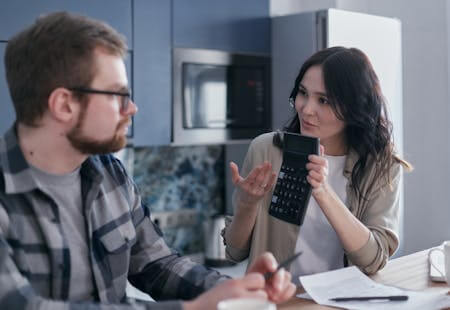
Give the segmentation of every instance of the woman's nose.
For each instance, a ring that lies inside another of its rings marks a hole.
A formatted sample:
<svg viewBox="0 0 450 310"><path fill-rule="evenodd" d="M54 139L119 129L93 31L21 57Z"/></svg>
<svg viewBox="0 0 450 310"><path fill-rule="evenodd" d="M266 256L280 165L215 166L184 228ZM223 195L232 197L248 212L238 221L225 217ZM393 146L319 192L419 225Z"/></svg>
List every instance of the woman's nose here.
<svg viewBox="0 0 450 310"><path fill-rule="evenodd" d="M306 98L302 104L301 107L301 112L304 114L313 114L314 112L314 103L312 99L310 98Z"/></svg>

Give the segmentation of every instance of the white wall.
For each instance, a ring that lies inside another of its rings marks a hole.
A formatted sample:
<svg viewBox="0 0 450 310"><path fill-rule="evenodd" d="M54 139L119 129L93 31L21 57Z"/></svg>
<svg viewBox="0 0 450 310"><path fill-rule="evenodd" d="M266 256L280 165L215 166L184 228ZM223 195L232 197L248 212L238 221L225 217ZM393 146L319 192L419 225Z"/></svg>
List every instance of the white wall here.
<svg viewBox="0 0 450 310"><path fill-rule="evenodd" d="M413 172L405 175L405 187L403 253L406 254L436 245L450 238L450 158L449 95L450 67L448 54L450 41L449 36L450 1L442 0L427 1L421 0L379 0L375 1L363 0L337 0L333 1L319 0L314 1L292 0L271 0L271 16L282 15L330 7L398 18L402 21L403 79L403 138L404 156L416 167Z"/></svg>
<svg viewBox="0 0 450 310"><path fill-rule="evenodd" d="M404 219L405 251L410 252L429 247L450 238L450 171L449 106L448 27L447 23L448 1L442 0L429 1L407 0L397 1L379 0L369 4L369 12L382 15L390 14L402 19L403 27L404 109L403 117L404 123L404 144L405 156L416 166L413 172L405 176L405 215Z"/></svg>

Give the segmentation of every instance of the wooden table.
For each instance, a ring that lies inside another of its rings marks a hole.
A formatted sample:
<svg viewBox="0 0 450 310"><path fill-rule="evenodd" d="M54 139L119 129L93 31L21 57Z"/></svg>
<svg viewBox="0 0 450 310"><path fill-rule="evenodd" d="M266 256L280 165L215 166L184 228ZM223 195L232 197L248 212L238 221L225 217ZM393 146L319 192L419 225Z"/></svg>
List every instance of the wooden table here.
<svg viewBox="0 0 450 310"><path fill-rule="evenodd" d="M424 250L416 253L394 259L388 262L386 266L375 275L370 276L373 280L379 283L396 286L401 288L415 290L442 292L450 291L450 287L441 282L433 282L429 280L429 268L427 258L428 250ZM290 310L299 309L306 310L337 309L333 307L317 305L314 301L294 297L286 303L277 306L277 309ZM299 288L298 293L304 293L303 289Z"/></svg>

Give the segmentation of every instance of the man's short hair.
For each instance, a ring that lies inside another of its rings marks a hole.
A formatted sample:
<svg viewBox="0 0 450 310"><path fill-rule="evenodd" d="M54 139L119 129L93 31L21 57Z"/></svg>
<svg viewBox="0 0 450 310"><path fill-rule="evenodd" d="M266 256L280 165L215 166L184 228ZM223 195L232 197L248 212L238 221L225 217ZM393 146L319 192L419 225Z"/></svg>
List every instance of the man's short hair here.
<svg viewBox="0 0 450 310"><path fill-rule="evenodd" d="M48 99L52 91L59 87L88 87L95 76L94 49L101 48L109 53L125 57L127 49L124 37L106 23L86 17L64 12L56 12L38 18L32 25L14 36L7 44L4 61L6 70L6 75L10 93L16 113L16 121L29 126L38 126L38 122L48 108ZM74 94L81 100L82 94Z"/></svg>

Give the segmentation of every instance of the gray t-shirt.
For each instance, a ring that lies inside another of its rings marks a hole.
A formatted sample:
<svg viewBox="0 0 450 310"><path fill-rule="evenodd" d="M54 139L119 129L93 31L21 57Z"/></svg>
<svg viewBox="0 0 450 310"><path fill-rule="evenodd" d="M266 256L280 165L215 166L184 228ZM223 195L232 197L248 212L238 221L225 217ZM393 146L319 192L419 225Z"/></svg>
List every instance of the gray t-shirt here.
<svg viewBox="0 0 450 310"><path fill-rule="evenodd" d="M300 228L299 236L297 240L295 252L302 251L302 255L292 264L290 270L293 276L293 282L299 284L298 276L306 275L333 270L344 267L343 261L344 251L341 243L334 229L329 222L314 198L311 196L303 224ZM348 180L344 177L343 172L345 164L346 156L331 156L325 155L328 161L328 182L342 201L346 203L346 188Z"/></svg>
<svg viewBox="0 0 450 310"><path fill-rule="evenodd" d="M95 293L94 282L89 254L87 231L86 222L84 214L81 191L81 181L79 168L72 172L64 175L56 175L47 173L35 167L31 167L33 175L41 184L43 189L48 195L54 199L58 207L62 224L63 232L68 243L70 251L71 271L69 295L69 299L73 301L83 301L95 299Z"/></svg>

